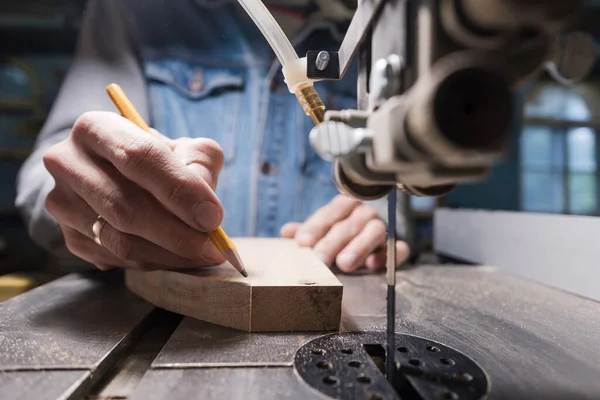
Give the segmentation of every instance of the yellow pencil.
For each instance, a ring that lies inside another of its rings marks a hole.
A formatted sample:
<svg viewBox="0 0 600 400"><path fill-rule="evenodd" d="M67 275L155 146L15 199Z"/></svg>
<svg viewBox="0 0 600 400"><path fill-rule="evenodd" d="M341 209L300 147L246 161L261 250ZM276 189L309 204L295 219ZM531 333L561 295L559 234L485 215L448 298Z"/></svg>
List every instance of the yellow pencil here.
<svg viewBox="0 0 600 400"><path fill-rule="evenodd" d="M143 130L151 134L149 127L135 108L120 86L113 83L106 88L108 94L111 99L122 115ZM248 275L237 250L234 244L221 227L219 227L215 230L208 233L210 239L217 249L235 269L241 273L246 278Z"/></svg>

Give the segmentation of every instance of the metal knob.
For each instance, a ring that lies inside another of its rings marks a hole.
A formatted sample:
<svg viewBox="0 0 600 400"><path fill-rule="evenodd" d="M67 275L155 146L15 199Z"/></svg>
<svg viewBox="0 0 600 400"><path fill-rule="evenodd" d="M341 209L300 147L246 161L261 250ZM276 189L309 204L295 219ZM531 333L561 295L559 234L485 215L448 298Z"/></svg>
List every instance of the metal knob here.
<svg viewBox="0 0 600 400"><path fill-rule="evenodd" d="M330 60L330 56L328 52L326 51L322 51L318 53L318 54L315 61L315 67L320 71L322 71L326 69L328 64Z"/></svg>
<svg viewBox="0 0 600 400"><path fill-rule="evenodd" d="M325 160L331 161L338 157L367 150L372 139L371 131L365 128L353 128L342 122L336 121L325 121L311 130L309 137L310 144L318 155Z"/></svg>

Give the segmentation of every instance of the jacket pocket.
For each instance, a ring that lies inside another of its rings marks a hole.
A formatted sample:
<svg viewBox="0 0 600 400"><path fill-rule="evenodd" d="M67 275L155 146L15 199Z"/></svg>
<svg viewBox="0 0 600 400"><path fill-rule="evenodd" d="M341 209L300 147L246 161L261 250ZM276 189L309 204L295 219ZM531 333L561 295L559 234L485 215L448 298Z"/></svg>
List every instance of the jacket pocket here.
<svg viewBox="0 0 600 400"><path fill-rule="evenodd" d="M170 138L189 137L204 137L212 139L219 143L223 149L226 164L235 159L236 143L235 139L241 101L244 91L244 70L219 67L211 67L172 60L148 61L145 66L145 73L148 84L151 114L153 127Z"/></svg>

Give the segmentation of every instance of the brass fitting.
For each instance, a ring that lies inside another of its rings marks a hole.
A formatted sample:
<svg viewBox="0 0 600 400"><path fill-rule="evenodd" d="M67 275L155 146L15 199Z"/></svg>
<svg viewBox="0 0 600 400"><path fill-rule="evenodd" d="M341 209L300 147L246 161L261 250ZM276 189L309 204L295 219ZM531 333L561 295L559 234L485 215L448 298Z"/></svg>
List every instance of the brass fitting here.
<svg viewBox="0 0 600 400"><path fill-rule="evenodd" d="M303 109L306 114L311 117L315 125L319 125L324 120L325 106L315 89L311 84L303 84L296 87L295 94Z"/></svg>

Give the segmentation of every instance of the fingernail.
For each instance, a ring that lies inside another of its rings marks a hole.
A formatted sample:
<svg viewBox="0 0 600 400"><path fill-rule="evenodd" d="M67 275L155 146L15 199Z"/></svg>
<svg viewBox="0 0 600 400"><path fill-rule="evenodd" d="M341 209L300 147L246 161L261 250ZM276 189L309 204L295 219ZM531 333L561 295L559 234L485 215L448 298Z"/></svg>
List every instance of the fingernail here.
<svg viewBox="0 0 600 400"><path fill-rule="evenodd" d="M305 246L312 246L314 243L314 236L308 233L302 233L296 237L296 240L300 245Z"/></svg>
<svg viewBox="0 0 600 400"><path fill-rule="evenodd" d="M341 253L337 258L337 266L344 270L349 270L353 267L356 260L356 255L353 253L347 252L349 253Z"/></svg>
<svg viewBox="0 0 600 400"><path fill-rule="evenodd" d="M220 207L216 204L212 202L208 201L203 201L197 205L194 211L194 216L195 220L200 227L206 231L211 231L217 228L221 222L222 218L222 211Z"/></svg>

